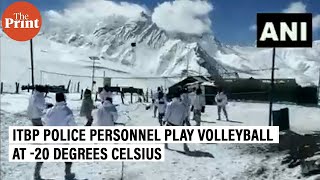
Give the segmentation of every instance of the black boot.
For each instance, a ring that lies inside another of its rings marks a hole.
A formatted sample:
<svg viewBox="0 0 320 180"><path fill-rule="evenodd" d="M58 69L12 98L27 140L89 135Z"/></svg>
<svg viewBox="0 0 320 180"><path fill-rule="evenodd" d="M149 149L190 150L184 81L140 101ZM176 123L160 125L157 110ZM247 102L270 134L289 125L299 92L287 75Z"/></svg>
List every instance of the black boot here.
<svg viewBox="0 0 320 180"><path fill-rule="evenodd" d="M160 126L163 126L163 122L164 121L160 120L159 121Z"/></svg>
<svg viewBox="0 0 320 180"><path fill-rule="evenodd" d="M65 172L66 176L65 174L65 180L74 180L75 178L75 173L71 173L71 169L72 163L70 162L66 162L65 165Z"/></svg>
<svg viewBox="0 0 320 180"><path fill-rule="evenodd" d="M86 121L88 122L84 125L87 126L91 126L92 125L92 121Z"/></svg>
<svg viewBox="0 0 320 180"><path fill-rule="evenodd" d="M168 146L167 142L166 144L165 142L165 149L169 149Z"/></svg>
<svg viewBox="0 0 320 180"><path fill-rule="evenodd" d="M186 143L184 143L183 146L183 148L185 152L190 152L190 150Z"/></svg>
<svg viewBox="0 0 320 180"><path fill-rule="evenodd" d="M34 180L43 180L45 179L41 178L40 171L43 163L41 162L37 162L35 168L34 176Z"/></svg>
<svg viewBox="0 0 320 180"><path fill-rule="evenodd" d="M85 126L91 126L93 122L93 117L91 116L87 116L87 124L86 122Z"/></svg>
<svg viewBox="0 0 320 180"><path fill-rule="evenodd" d="M71 174L66 174L65 176L65 180L75 180L75 173L69 173Z"/></svg>
<svg viewBox="0 0 320 180"><path fill-rule="evenodd" d="M39 175L34 175L34 180L46 180L44 179Z"/></svg>

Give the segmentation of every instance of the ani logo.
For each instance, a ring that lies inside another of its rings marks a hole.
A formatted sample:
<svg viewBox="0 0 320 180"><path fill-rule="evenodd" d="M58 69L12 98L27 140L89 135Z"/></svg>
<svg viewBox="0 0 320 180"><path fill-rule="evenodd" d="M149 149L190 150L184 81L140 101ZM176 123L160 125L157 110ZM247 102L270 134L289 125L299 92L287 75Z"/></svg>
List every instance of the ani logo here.
<svg viewBox="0 0 320 180"><path fill-rule="evenodd" d="M297 13L257 13L257 47L312 47L312 13L305 13L301 14Z"/></svg>

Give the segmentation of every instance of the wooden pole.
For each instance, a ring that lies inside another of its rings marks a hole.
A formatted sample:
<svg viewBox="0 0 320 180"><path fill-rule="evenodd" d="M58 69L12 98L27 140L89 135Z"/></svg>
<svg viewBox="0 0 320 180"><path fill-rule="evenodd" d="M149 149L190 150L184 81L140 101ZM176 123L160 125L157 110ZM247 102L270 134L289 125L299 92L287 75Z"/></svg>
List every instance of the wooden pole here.
<svg viewBox="0 0 320 180"><path fill-rule="evenodd" d="M189 58L187 58L187 64L186 71L187 71L186 74L188 78L189 76Z"/></svg>
<svg viewBox="0 0 320 180"><path fill-rule="evenodd" d="M72 93L73 87L73 82L71 82L70 87L69 93Z"/></svg>
<svg viewBox="0 0 320 180"><path fill-rule="evenodd" d="M91 92L93 92L94 84L94 80L95 66L95 58L91 59L93 60L92 75L92 83Z"/></svg>
<svg viewBox="0 0 320 180"><path fill-rule="evenodd" d="M317 93L318 97L318 104L320 107L320 67L319 70L319 76L318 89L318 95Z"/></svg>
<svg viewBox="0 0 320 180"><path fill-rule="evenodd" d="M67 90L68 94L70 91L71 80L71 78L68 83Z"/></svg>
<svg viewBox="0 0 320 180"><path fill-rule="evenodd" d="M149 92L147 87L146 96L146 101L148 104L149 100L148 102L149 96Z"/></svg>
<svg viewBox="0 0 320 180"><path fill-rule="evenodd" d="M31 62L31 73L32 87L35 87L34 80L34 67L33 52L33 42L31 38L30 43L30 48Z"/></svg>
<svg viewBox="0 0 320 180"><path fill-rule="evenodd" d="M117 90L116 95L118 95L118 91ZM118 84L115 86L118 87Z"/></svg>
<svg viewBox="0 0 320 180"><path fill-rule="evenodd" d="M272 66L271 80L271 84L269 96L270 103L269 104L269 126L273 125L272 124L272 111L273 101L274 85L274 78L275 62L275 58L276 50L277 49L273 48Z"/></svg>
<svg viewBox="0 0 320 180"><path fill-rule="evenodd" d="M77 93L80 93L80 82L78 82L77 87Z"/></svg>
<svg viewBox="0 0 320 180"><path fill-rule="evenodd" d="M83 98L83 93L84 93L82 88L81 93L80 99L82 100Z"/></svg>
<svg viewBox="0 0 320 180"><path fill-rule="evenodd" d="M78 92L77 91L77 85L75 81L74 88L74 93Z"/></svg>
<svg viewBox="0 0 320 180"><path fill-rule="evenodd" d="M122 88L120 92L121 96L122 104L124 104L124 91L123 93Z"/></svg>
<svg viewBox="0 0 320 180"><path fill-rule="evenodd" d="M167 89L167 78L164 78L164 88Z"/></svg>
<svg viewBox="0 0 320 180"><path fill-rule="evenodd" d="M3 92L3 82L1 82L1 86L0 91L1 95Z"/></svg>
<svg viewBox="0 0 320 180"><path fill-rule="evenodd" d="M18 94L19 92L19 83L17 82L14 84L16 85L16 89L15 93Z"/></svg>

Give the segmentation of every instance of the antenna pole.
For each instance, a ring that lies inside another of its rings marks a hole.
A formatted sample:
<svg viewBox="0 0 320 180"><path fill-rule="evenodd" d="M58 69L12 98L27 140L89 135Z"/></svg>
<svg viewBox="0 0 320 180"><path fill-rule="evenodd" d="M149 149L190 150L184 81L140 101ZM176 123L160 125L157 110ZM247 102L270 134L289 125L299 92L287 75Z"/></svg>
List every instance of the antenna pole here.
<svg viewBox="0 0 320 180"><path fill-rule="evenodd" d="M275 62L275 56L276 50L274 46L273 50L272 65L271 81L271 85L269 95L270 100L269 109L269 126L273 125L272 124L272 112L273 100L274 84L274 78Z"/></svg>

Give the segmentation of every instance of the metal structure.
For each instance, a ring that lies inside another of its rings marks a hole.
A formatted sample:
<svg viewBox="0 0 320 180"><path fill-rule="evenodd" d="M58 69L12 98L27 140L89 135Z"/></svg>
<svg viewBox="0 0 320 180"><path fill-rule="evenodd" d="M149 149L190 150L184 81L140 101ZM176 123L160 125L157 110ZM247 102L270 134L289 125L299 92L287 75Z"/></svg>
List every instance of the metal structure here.
<svg viewBox="0 0 320 180"><path fill-rule="evenodd" d="M269 110L269 126L273 125L272 124L272 113L273 99L274 83L274 79L275 63L275 56L276 50L277 49L273 48L272 66L271 81L270 92L269 97L270 95L269 99L270 97Z"/></svg>
<svg viewBox="0 0 320 180"><path fill-rule="evenodd" d="M96 60L100 60L100 58L96 56L90 56L89 58L93 61L92 72L92 83L91 92L93 92L93 88L95 83L94 82L95 68L95 62Z"/></svg>
<svg viewBox="0 0 320 180"><path fill-rule="evenodd" d="M33 55L33 42L31 38L30 43L30 48L31 62L31 75L32 85L34 88L35 83L34 85L34 70Z"/></svg>
<svg viewBox="0 0 320 180"><path fill-rule="evenodd" d="M179 79L183 78L183 72L182 74L178 74L169 76L108 76L110 75L106 76L109 78L116 79L163 79L167 81L170 79ZM40 78L42 83L43 81L44 74L51 74L65 76L73 77L88 78L92 78L92 76L88 75L73 74L69 74L63 73L40 70ZM259 69L251 70L248 72L255 71L264 71L271 70L271 68L267 69ZM227 74L235 74L239 79L238 75L239 76L237 72L229 72L227 73L221 73L222 75ZM102 78L106 77L105 72L103 76L94 76L95 79L99 78L100 79L104 79ZM188 75L191 77L199 77L198 73L195 75ZM213 76L207 75L201 75L201 76L209 78ZM274 68L274 70L279 70L279 68ZM264 79L262 80L266 80L270 81L270 79ZM226 80L231 78L224 78ZM233 77L232 79L234 79ZM283 80L285 80L284 78Z"/></svg>
<svg viewBox="0 0 320 180"><path fill-rule="evenodd" d="M69 87L65 88L65 86L63 85L57 86L45 85L46 92L50 92L55 93L59 92L68 93L69 91L68 92ZM21 88L21 90L34 90L35 88L34 86L26 85L22 85Z"/></svg>
<svg viewBox="0 0 320 180"><path fill-rule="evenodd" d="M317 91L318 97L318 104L320 107L320 67L319 70L319 75L318 88L318 93Z"/></svg>

